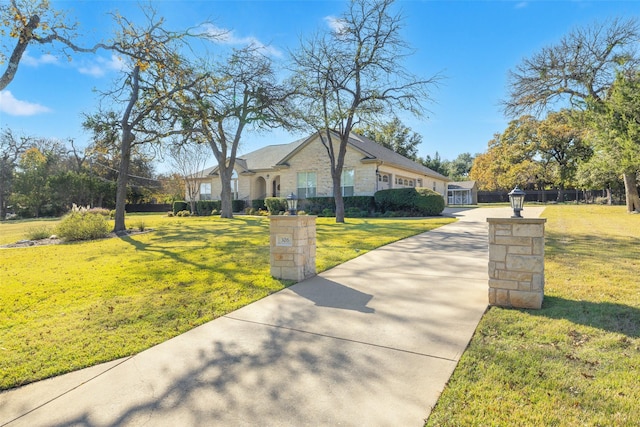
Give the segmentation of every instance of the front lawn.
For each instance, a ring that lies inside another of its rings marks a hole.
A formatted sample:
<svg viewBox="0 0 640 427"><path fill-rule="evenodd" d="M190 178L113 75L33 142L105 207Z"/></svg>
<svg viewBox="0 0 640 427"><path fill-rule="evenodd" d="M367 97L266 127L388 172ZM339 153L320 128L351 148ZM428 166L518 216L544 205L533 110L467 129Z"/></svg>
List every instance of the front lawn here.
<svg viewBox="0 0 640 427"><path fill-rule="evenodd" d="M142 221L152 232L132 236L66 244L23 248L0 249L0 391L34 381L136 353L279 290L293 283L272 279L269 267L269 218L241 216L231 220L214 217L170 218L158 215L127 215L127 225L133 226ZM347 224L335 224L335 218L317 218L317 269L323 271L382 245L450 223L453 219L437 217L428 219L347 219ZM26 229L41 221L11 222L0 223L0 245L25 238Z"/></svg>
<svg viewBox="0 0 640 427"><path fill-rule="evenodd" d="M545 299L541 310L523 310L492 308L483 317L469 346L427 422L427 426L453 426L472 425L637 426L640 419L640 287L638 280L640 269L640 215L628 215L624 207L566 205L547 207L541 216L547 218L546 231Z"/></svg>

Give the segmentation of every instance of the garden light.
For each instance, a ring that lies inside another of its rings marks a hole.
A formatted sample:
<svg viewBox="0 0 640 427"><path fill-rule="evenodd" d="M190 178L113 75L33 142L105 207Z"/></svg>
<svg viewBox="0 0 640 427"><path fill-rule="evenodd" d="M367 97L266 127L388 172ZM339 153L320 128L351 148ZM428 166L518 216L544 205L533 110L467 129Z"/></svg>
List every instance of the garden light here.
<svg viewBox="0 0 640 427"><path fill-rule="evenodd" d="M510 218L522 218L521 213L523 206L526 193L522 190L516 186L508 195L510 200L511 206L515 214Z"/></svg>
<svg viewBox="0 0 640 427"><path fill-rule="evenodd" d="M293 192L286 197L286 198L290 216L291 215L296 215L297 209L297 198Z"/></svg>

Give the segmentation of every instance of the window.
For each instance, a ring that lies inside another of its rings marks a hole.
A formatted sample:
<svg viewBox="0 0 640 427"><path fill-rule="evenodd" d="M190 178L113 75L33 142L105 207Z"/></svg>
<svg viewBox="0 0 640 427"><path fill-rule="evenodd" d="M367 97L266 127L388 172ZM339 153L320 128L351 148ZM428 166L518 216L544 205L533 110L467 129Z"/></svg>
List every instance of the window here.
<svg viewBox="0 0 640 427"><path fill-rule="evenodd" d="M436 191L436 183L437 182L433 181L433 185L432 187L433 191Z"/></svg>
<svg viewBox="0 0 640 427"><path fill-rule="evenodd" d="M212 194L211 183L201 183L200 186L199 194L200 200L212 200Z"/></svg>
<svg viewBox="0 0 640 427"><path fill-rule="evenodd" d="M297 175L297 195L298 199L304 199L316 196L317 178L315 172L299 172Z"/></svg>
<svg viewBox="0 0 640 427"><path fill-rule="evenodd" d="M231 182L231 189L233 200L237 200L238 198L238 175L236 170L234 169L232 173Z"/></svg>
<svg viewBox="0 0 640 427"><path fill-rule="evenodd" d="M354 196L354 176L355 174L353 169L343 169L341 177L341 190L343 196Z"/></svg>
<svg viewBox="0 0 640 427"><path fill-rule="evenodd" d="M382 178L382 179L384 183L388 183L389 181L389 177L386 175L385 174Z"/></svg>

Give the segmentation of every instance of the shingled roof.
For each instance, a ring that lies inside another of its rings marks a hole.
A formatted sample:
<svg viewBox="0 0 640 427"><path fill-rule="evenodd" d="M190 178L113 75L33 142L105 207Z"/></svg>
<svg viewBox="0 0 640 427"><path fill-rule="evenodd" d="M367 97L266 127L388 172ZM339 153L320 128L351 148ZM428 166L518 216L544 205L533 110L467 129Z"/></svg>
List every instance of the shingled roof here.
<svg viewBox="0 0 640 427"><path fill-rule="evenodd" d="M245 173L249 173L274 169L279 165L286 165L289 158L293 156L307 144L312 142L315 138L316 134L286 144L270 145L238 157L236 163ZM410 171L433 177L442 180L449 181L447 177L423 165L405 157L363 136L352 133L348 142L351 147L363 154L363 160L372 161L377 161ZM216 175L218 166L204 169L198 176Z"/></svg>

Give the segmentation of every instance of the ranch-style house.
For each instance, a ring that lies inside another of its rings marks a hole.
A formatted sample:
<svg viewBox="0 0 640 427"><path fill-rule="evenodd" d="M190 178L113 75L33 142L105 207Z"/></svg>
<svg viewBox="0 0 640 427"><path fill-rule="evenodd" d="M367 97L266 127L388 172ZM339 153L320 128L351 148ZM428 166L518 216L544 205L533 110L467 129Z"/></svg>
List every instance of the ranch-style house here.
<svg viewBox="0 0 640 427"><path fill-rule="evenodd" d="M246 200L248 206L251 201L268 197L285 197L292 192L300 199L311 197L332 197L332 183L329 158L320 134L316 133L308 137L286 144L270 145L236 158L231 186L234 200ZM417 187L425 187L440 193L446 199L448 178L385 147L357 134L351 133L349 140L341 180L343 196L372 196L378 190L394 188ZM199 186L198 200L216 200L220 198L221 185L217 165L202 171L196 175ZM337 150L339 142L337 134L333 140Z"/></svg>

